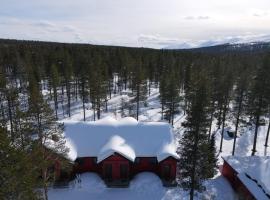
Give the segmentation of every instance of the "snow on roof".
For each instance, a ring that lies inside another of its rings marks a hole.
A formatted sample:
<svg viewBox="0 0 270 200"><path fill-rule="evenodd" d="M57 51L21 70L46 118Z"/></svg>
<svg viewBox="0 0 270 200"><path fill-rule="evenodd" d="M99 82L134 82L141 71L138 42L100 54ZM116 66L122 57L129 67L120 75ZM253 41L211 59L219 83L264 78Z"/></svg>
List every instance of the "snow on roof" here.
<svg viewBox="0 0 270 200"><path fill-rule="evenodd" d="M115 152L120 154L128 159L132 161L135 161L136 156L134 151L133 148L130 147L123 138L117 135L113 135L109 140L102 148L98 156L98 158L97 162L101 162L101 161L115 153Z"/></svg>
<svg viewBox="0 0 270 200"><path fill-rule="evenodd" d="M71 151L77 151L73 155L77 154L77 157L97 157L98 163L114 153L118 153L132 161L137 157L157 157L158 161L161 161L170 156L171 156L177 159L179 158L176 152L176 146L173 133L170 125L163 122L139 122L135 119L130 117L124 118L117 120L111 117L107 117L94 122L66 122L64 134L67 139L74 147Z"/></svg>
<svg viewBox="0 0 270 200"><path fill-rule="evenodd" d="M270 195L270 157L268 156L263 157L255 156L248 156L244 157L234 156L227 156L229 157L224 157L224 159L236 172L237 170L238 176L243 183L249 188L250 185L255 185L250 183L254 182L257 187L250 190L254 195L258 195L261 193L255 191L259 191L264 192L269 195ZM246 177L247 174L250 178ZM259 187L260 184L262 188ZM262 198L257 198L260 199ZM265 198L268 199L270 198Z"/></svg>
<svg viewBox="0 0 270 200"><path fill-rule="evenodd" d="M43 143L45 146L47 148L54 151L55 153L62 154L64 153L64 157L68 159L73 161L77 158L77 154L75 145L73 143L69 138L65 138L65 144L64 144L67 149L67 152L63 152L63 149L58 147L58 142L48 138L47 138L45 139L44 139Z"/></svg>
<svg viewBox="0 0 270 200"><path fill-rule="evenodd" d="M258 187L257 183L246 176L246 174L242 173L238 175L238 178L242 181L240 182L244 183L247 188L253 195L256 199L261 200L269 200L261 188Z"/></svg>

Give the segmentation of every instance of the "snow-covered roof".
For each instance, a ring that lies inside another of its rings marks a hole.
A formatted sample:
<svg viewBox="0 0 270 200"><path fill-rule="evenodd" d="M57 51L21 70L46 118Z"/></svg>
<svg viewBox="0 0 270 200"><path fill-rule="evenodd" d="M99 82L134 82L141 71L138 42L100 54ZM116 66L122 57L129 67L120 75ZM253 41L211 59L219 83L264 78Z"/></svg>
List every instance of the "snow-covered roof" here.
<svg viewBox="0 0 270 200"><path fill-rule="evenodd" d="M169 124L162 122L138 122L135 118L128 117L117 120L111 117L107 117L94 122L65 122L65 136L70 145L70 150L73 155L77 154L73 159L77 157L97 157L97 161L100 162L114 153L118 153L130 160L134 161L136 157L157 157L158 161L161 161L170 156L171 156L177 159L179 158L176 152L176 146L171 126Z"/></svg>
<svg viewBox="0 0 270 200"><path fill-rule="evenodd" d="M244 157L234 156L226 156L228 157L224 157L224 159L238 174L239 179L242 181L253 195L258 199L264 200L265 199L269 200L269 199L266 195L266 194L270 195L270 157L268 156L263 157L257 156L248 156Z"/></svg>

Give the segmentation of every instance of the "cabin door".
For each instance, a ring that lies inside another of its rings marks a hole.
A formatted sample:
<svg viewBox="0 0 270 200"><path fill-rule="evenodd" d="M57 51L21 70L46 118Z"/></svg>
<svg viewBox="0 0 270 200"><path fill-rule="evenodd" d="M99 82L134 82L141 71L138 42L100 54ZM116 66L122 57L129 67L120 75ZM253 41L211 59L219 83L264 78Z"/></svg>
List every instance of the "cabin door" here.
<svg viewBox="0 0 270 200"><path fill-rule="evenodd" d="M126 164L120 164L120 178L123 180L127 180L128 178L128 165Z"/></svg>
<svg viewBox="0 0 270 200"><path fill-rule="evenodd" d="M110 182L112 179L112 164L105 164L104 169L104 175L105 179L109 180Z"/></svg>
<svg viewBox="0 0 270 200"><path fill-rule="evenodd" d="M167 164L165 164L164 166L163 164L162 171L162 178L165 180L170 180L171 178L171 165Z"/></svg>

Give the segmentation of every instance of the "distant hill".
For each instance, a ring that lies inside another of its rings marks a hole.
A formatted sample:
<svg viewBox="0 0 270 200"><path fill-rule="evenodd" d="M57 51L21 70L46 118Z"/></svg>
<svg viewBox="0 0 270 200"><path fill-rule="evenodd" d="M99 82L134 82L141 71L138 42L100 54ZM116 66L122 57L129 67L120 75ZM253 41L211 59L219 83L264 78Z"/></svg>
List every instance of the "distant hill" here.
<svg viewBox="0 0 270 200"><path fill-rule="evenodd" d="M234 52L247 53L251 53L270 52L270 42L252 42L248 43L228 43L217 45L200 47L196 48L191 48L190 45L186 44L179 46L177 45L162 49L164 51L188 52L201 53L219 53ZM92 47L116 49L118 48L125 49L132 49L130 50L143 49L148 50L159 51L159 49L146 48L136 47L114 46L106 45L98 45L79 43L67 43L57 42L39 41L27 40L5 39L1 39L0 37L0 45L4 46L8 45L17 44L30 44L34 45L57 46L63 46Z"/></svg>
<svg viewBox="0 0 270 200"><path fill-rule="evenodd" d="M181 51L201 52L210 53L216 53L235 52L261 52L270 51L270 42L255 42L251 43L247 43L231 44L228 43L214 46L203 47L187 49L181 49Z"/></svg>

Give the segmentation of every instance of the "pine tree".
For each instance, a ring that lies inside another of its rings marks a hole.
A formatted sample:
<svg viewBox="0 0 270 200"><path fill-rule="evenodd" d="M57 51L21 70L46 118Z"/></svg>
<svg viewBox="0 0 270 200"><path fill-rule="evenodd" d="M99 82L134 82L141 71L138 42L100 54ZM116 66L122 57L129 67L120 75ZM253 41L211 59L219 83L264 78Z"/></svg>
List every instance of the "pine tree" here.
<svg viewBox="0 0 270 200"><path fill-rule="evenodd" d="M51 79L53 90L54 103L54 107L56 118L58 118L58 100L57 87L58 87L60 83L60 79L56 65L53 64L51 67Z"/></svg>
<svg viewBox="0 0 270 200"><path fill-rule="evenodd" d="M57 122L55 116L52 110L44 99L42 95L39 90L38 84L30 74L30 81L29 85L30 89L29 100L29 115L31 119L30 124L31 122L32 132L36 134L37 142L33 152L35 152L33 159L35 160L37 168L41 171L42 184L44 191L44 196L46 200L48 199L48 187L52 174L49 173L48 169L52 166L54 161L52 159L54 152L61 156L65 157L68 150L65 145L65 141L62 133L64 128ZM46 147L49 145L50 149Z"/></svg>
<svg viewBox="0 0 270 200"><path fill-rule="evenodd" d="M270 69L268 65L268 57L266 57L259 65L254 78L253 81L249 95L249 107L248 111L250 115L255 121L255 128L253 144L252 153L251 155L254 156L256 152L257 138L258 134L258 130L260 123L260 118L262 115L267 113L267 111L269 103L268 96L270 92L270 78L269 80Z"/></svg>
<svg viewBox="0 0 270 200"><path fill-rule="evenodd" d="M209 142L208 140L208 149L206 149L206 153L208 151L207 157L208 159L207 168L205 169L206 177L208 178L212 178L217 172L217 161L218 161L216 153L216 139L215 134L212 134L210 140Z"/></svg>
<svg viewBox="0 0 270 200"><path fill-rule="evenodd" d="M179 103L181 99L180 97L180 93L179 84L177 84L177 78L175 73L173 72L169 73L171 74L165 73L163 73L162 78L160 84L160 99L162 106L162 118L165 111L165 119L167 119L173 126L174 122L174 114L177 113L178 110L180 105Z"/></svg>
<svg viewBox="0 0 270 200"><path fill-rule="evenodd" d="M6 86L6 81L5 76L3 70L2 68L1 70L1 64L0 67L0 108L1 112L0 115L1 113L0 122L4 123L2 124L7 124L7 122L5 112L5 106L4 108L5 102L4 104L5 100Z"/></svg>
<svg viewBox="0 0 270 200"><path fill-rule="evenodd" d="M8 136L8 131L0 126L0 169L0 199L12 199L33 200L39 198L39 194L36 188L38 184L37 179L38 174L36 172L31 162L30 156L28 155L26 151L11 145L13 143Z"/></svg>
<svg viewBox="0 0 270 200"><path fill-rule="evenodd" d="M99 66L96 70L89 72L89 82L90 98L90 102L91 100L94 116L94 121L96 117L96 111L97 113L97 118L100 119L101 113L101 109L103 105L103 104L107 98L107 91L106 74L106 70L105 66L100 57L97 57L96 59L96 63L93 63L93 65L95 65Z"/></svg>
<svg viewBox="0 0 270 200"><path fill-rule="evenodd" d="M145 77L145 73L142 68L141 63L140 61L138 64L138 68L132 74L132 94L131 94L133 98L132 100L132 104L134 101L136 104L136 117L137 121L139 119L140 103L145 101L147 98L147 86Z"/></svg>
<svg viewBox="0 0 270 200"><path fill-rule="evenodd" d="M233 109L233 113L235 120L235 125L234 138L232 154L233 155L235 154L236 138L237 140L238 128L239 124L241 115L244 113L244 108L246 105L247 98L247 94L248 82L247 83L248 77L248 73L244 71L237 80L237 83L236 88L234 94Z"/></svg>
<svg viewBox="0 0 270 200"><path fill-rule="evenodd" d="M195 190L203 190L202 181L214 174L212 171L217 159L214 159L215 149L213 142L214 138L209 144L207 132L207 128L209 124L209 113L208 109L209 103L206 86L206 81L198 79L196 75L193 80L194 80L193 84L190 89L191 90L188 97L190 104L187 108L187 119L186 123L187 125L183 137L180 141L180 146L179 151L180 156L179 167L180 171L179 172L182 186L187 189L190 189L190 199L193 200Z"/></svg>
<svg viewBox="0 0 270 200"><path fill-rule="evenodd" d="M230 98L231 94L230 93L232 85L232 73L229 71L228 73L227 71L223 78L222 82L221 93L221 98L219 104L220 104L219 125L219 126L222 125L221 134L220 147L219 152L222 152L223 143L224 133L226 118L230 110L229 103L230 105ZM221 121L221 125L220 123Z"/></svg>

